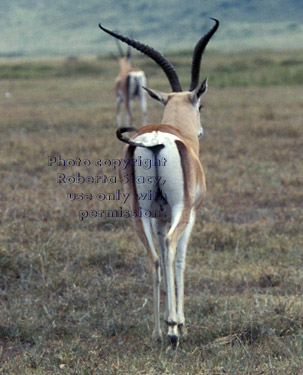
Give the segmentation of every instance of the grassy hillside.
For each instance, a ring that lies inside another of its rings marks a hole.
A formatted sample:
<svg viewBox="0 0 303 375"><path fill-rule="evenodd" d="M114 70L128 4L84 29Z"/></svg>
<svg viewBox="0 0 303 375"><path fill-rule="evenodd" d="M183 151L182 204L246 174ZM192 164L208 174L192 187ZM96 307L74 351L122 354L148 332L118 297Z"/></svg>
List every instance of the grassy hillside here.
<svg viewBox="0 0 303 375"><path fill-rule="evenodd" d="M115 109L113 93L113 81L117 68L111 59L75 59L5 64L2 68L0 104L1 108L0 209L0 374L135 374L212 374L278 374L293 375L302 373L303 351L302 277L303 167L302 84L298 85L302 64L302 51L292 54L272 53L242 54L238 53L218 54L210 51L205 57L203 75L210 76L210 88L204 100L202 119L205 132L200 144L200 158L205 170L208 188L207 199L198 215L188 253L185 292L185 309L190 336L175 352L169 349L165 340L160 346L152 346L150 339L152 328L152 289L148 273L147 259L135 236L129 220L109 218L78 220L79 209L116 209L118 201L96 202L74 202L67 199L68 192L90 193L113 192L121 185L104 185L61 186L56 183L57 173L100 174L100 169L93 167L48 167L48 155L60 155L64 158L108 159L119 158L122 146L115 137ZM134 63L148 71L149 86L161 90L168 90L168 85L159 69L144 59L136 59ZM172 56L184 86L188 86L190 56ZM161 120L161 108L158 103L148 100L148 118L151 123ZM140 124L140 114L136 105L136 125ZM103 169L102 173L114 175L113 171Z"/></svg>
<svg viewBox="0 0 303 375"><path fill-rule="evenodd" d="M195 0L188 2L181 0L154 1L140 0L133 2L118 0L114 2L107 0L91 0L84 2L80 0L32 1L11 0L0 3L0 10L3 16L0 25L1 39L0 57L27 56L79 56L105 54L116 49L113 39L99 30L98 23L103 22L107 27L115 29L146 42L163 51L181 50L179 48L191 48L194 41L211 26L210 16L221 20L221 26L211 45L218 49L239 49L274 48L278 49L301 48L303 32L302 20L303 10L300 0L289 0L286 7L284 0L247 0L243 1L235 0Z"/></svg>

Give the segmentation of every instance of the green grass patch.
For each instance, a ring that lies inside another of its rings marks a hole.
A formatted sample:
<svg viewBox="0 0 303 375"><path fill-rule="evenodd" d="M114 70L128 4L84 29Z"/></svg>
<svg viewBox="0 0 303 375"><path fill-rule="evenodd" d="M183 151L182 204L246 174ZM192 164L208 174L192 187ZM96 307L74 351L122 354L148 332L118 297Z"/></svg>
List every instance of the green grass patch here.
<svg viewBox="0 0 303 375"><path fill-rule="evenodd" d="M26 61L22 62L3 63L1 64L0 79L36 79L43 78L66 77L78 77L99 75L104 72L101 64L98 64L98 59L92 62L75 57L69 57L62 61L50 60L45 62L33 61L32 62Z"/></svg>
<svg viewBox="0 0 303 375"><path fill-rule="evenodd" d="M253 51L232 53L211 51L210 53L206 53L203 59L203 64L202 73L208 76L213 87L250 86L289 85L298 85L303 83L303 56L301 51L291 51L288 58L280 52L271 51L267 53L261 51L251 52ZM106 74L110 71L117 73L117 65L112 59L99 57L89 59L74 57L72 56L62 60L30 61L1 62L0 79L31 79L61 77L74 77L99 76L102 80L102 75ZM186 51L182 51L178 54L166 55L176 67L179 76L188 75L191 62L191 52ZM154 77L158 69L155 63L139 55L135 58L140 67L146 71L148 77Z"/></svg>

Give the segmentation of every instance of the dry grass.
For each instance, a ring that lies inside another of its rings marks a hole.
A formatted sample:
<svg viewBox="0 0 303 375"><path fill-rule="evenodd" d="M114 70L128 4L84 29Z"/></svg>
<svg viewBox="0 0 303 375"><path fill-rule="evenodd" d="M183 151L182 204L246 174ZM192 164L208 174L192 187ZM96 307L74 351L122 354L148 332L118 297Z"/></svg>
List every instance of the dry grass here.
<svg viewBox="0 0 303 375"><path fill-rule="evenodd" d="M0 174L1 178L0 309L0 374L7 374L292 374L302 374L303 346L302 266L303 182L303 88L290 82L267 86L230 87L217 76L205 98L203 117L205 135L201 142L201 159L207 176L208 194L204 207L199 214L188 253L185 308L189 329L189 339L174 352L165 345L153 347L150 341L152 326L152 294L145 255L134 235L129 220L113 218L78 220L78 210L101 208L114 209L119 202L73 202L66 199L66 192L98 193L115 191L120 185L104 185L61 186L56 183L56 173L70 174L80 171L82 175L113 174L107 168L47 167L47 155L60 155L64 158L110 159L119 158L121 145L114 136L115 127L112 82L116 70L111 61L99 61L100 69L106 73L100 77L77 74L67 77L5 79L1 80L1 147ZM168 89L163 74L140 59L150 74L150 86L157 89ZM232 68L225 58L211 53L205 60L210 78L214 74L210 66L222 66L215 73ZM161 107L149 100L149 121L160 121ZM285 68L291 57L281 54L272 54L268 58ZM249 82L249 66L241 78ZM233 59L246 62L247 56L237 55ZM188 82L182 65L182 82ZM190 66L188 58L183 57L182 64ZM11 92L11 98L5 98L4 92Z"/></svg>

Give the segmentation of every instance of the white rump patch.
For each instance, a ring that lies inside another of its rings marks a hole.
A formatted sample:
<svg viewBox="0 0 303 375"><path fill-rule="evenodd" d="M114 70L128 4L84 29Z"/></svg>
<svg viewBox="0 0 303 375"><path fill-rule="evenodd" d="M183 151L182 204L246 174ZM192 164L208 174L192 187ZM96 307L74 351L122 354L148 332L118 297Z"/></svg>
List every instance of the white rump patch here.
<svg viewBox="0 0 303 375"><path fill-rule="evenodd" d="M145 92L142 86L146 86L146 77L143 71L139 71L137 72L133 72L129 73L129 79L130 77L129 84L129 94L131 99L132 99L137 96L140 97L144 96Z"/></svg>
<svg viewBox="0 0 303 375"><path fill-rule="evenodd" d="M159 204L160 205L164 203L169 205L172 213L172 222L178 222L184 205L184 183L182 166L179 151L175 142L179 138L171 134L158 131L153 132L140 135L135 140L146 145L151 146L163 145L165 147L157 149L137 147L134 154L134 159L158 159L162 163L152 163L152 167L148 169L135 165L135 175L143 177L147 180L147 178L151 177L160 182L152 187L152 193L156 195L161 191L161 196L165 197L165 202L160 198L155 202L143 201L139 203L146 209L150 209L151 205ZM137 192L143 194L151 189L150 184L140 183L136 183L136 188Z"/></svg>
<svg viewBox="0 0 303 375"><path fill-rule="evenodd" d="M159 145L164 145L165 147L172 148L176 148L175 142L176 140L180 140L181 142L181 139L169 133L165 133L160 131L152 131L151 133L147 133L137 136L134 140L141 143L145 146L147 147L151 147Z"/></svg>

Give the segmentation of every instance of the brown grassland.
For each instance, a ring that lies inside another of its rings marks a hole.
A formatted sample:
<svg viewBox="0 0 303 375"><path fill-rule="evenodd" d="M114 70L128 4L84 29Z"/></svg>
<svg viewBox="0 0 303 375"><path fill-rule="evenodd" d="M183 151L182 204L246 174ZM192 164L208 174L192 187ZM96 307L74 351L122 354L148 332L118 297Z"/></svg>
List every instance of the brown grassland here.
<svg viewBox="0 0 303 375"><path fill-rule="evenodd" d="M207 199L198 215L187 255L185 310L190 337L175 350L169 348L166 341L155 347L150 340L153 326L152 307L152 290L145 254L133 232L130 220L110 217L78 220L79 210L114 209L122 205L119 201L100 202L96 200L75 202L67 199L67 192L92 193L116 192L121 184L56 184L56 173L117 176L110 168L48 166L48 156L53 155L68 159L119 159L122 145L115 137L115 105L113 93L113 80L118 68L112 60L99 58L0 62L1 153L0 166L0 374L214 374L303 374L303 305L302 301L303 251L303 51L277 52L221 53L210 51L205 54L201 78L209 76L209 89L203 100L204 108L202 114L204 134L200 144L200 158L205 170L208 189ZM146 69L151 89L168 90L168 83L160 69L146 59L136 57L135 64ZM182 53L171 56L185 88L189 83L190 54ZM148 100L148 118L150 123L160 121L162 109L159 104ZM136 126L140 125L140 111L135 107Z"/></svg>

